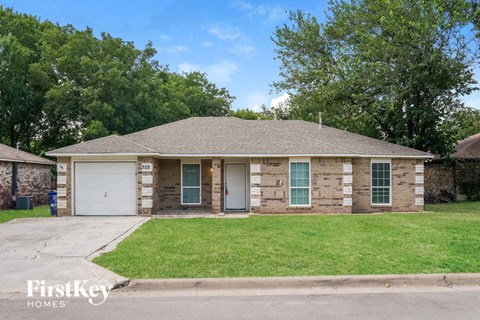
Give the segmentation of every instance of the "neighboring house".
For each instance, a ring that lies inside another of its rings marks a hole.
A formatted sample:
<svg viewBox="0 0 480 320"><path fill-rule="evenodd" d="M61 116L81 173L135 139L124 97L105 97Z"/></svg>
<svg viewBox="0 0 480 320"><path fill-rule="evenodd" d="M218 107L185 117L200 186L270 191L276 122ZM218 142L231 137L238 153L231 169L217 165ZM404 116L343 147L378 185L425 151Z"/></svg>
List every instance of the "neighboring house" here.
<svg viewBox="0 0 480 320"><path fill-rule="evenodd" d="M455 152L451 155L450 159L442 158L434 158L427 162L425 168L425 175L426 179L425 186L425 199L429 202L466 200L467 196L461 192L460 187L462 176L462 165L476 159L480 159L480 133L468 137L455 145Z"/></svg>
<svg viewBox="0 0 480 320"><path fill-rule="evenodd" d="M163 125L123 136L114 135L51 151L47 155L57 157L58 179L58 215L143 215L195 211L211 212L296 213L349 213L393 211L402 212L423 211L423 175L424 161L432 156L427 153L340 130L303 121L274 121L248 120L226 117L191 118Z"/></svg>
<svg viewBox="0 0 480 320"><path fill-rule="evenodd" d="M0 144L0 210L13 208L14 204L15 196L32 196L34 205L48 204L48 191L52 189L52 166L55 162L31 154L2 144Z"/></svg>

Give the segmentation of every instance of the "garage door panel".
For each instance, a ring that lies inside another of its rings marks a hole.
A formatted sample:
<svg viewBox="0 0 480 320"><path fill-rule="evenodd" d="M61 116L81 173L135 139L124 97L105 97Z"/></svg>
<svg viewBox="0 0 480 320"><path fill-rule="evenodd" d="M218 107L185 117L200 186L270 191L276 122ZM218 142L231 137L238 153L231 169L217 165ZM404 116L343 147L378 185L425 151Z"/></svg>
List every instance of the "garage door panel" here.
<svg viewBox="0 0 480 320"><path fill-rule="evenodd" d="M135 215L137 206L137 191L136 164L133 162L95 162L83 163L79 162L75 164L75 215Z"/></svg>

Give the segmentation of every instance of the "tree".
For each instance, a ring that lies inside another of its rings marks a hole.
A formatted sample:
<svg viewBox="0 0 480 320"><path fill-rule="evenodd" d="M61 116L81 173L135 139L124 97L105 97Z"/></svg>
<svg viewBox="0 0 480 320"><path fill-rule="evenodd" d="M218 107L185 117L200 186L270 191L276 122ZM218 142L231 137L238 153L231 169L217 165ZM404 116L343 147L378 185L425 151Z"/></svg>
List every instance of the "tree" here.
<svg viewBox="0 0 480 320"><path fill-rule="evenodd" d="M192 116L225 116L229 114L231 110L231 103L234 101L235 97L231 96L225 88L217 88L215 84L209 82L205 73L197 72L188 72L190 73L175 74L171 75L173 87L172 90L177 93L180 101L189 107L191 117Z"/></svg>
<svg viewBox="0 0 480 320"><path fill-rule="evenodd" d="M457 141L462 140L467 137L476 134L480 133L480 110L472 108L465 108L456 114L454 121L455 124L453 128L456 132L456 137Z"/></svg>
<svg viewBox="0 0 480 320"><path fill-rule="evenodd" d="M17 142L21 142L23 148L31 151L33 141L37 135L39 128L38 121L43 118L42 107L44 94L49 85L48 75L44 71L40 64L41 55L37 46L41 30L50 27L48 23L40 25L36 19L26 15L20 15L13 13L11 9L2 10L0 5L0 138L0 142L15 146Z"/></svg>
<svg viewBox="0 0 480 320"><path fill-rule="evenodd" d="M471 5L477 1L417 0L353 0L349 1L331 1L329 5L330 15L325 23L319 23L316 18L300 11L290 12L291 26L278 27L272 39L277 46L276 51L281 64L280 74L283 79L273 84L278 91L287 91L291 95L289 118L300 118L311 121L318 121L318 113L322 111L325 124L442 155L450 153L456 138L453 119L463 108L461 97L472 92L476 83L473 77L473 66L478 60L478 41L471 30L474 13Z"/></svg>
<svg viewBox="0 0 480 320"><path fill-rule="evenodd" d="M225 116L231 113L231 104L234 99L225 88L220 88L208 81L206 75L197 72L177 74L171 71L154 59L156 52L151 42L143 50L137 49L134 44L104 33L99 37L95 36L92 29L78 30L71 25L61 26L47 21L41 22L35 17L20 14L0 7L0 141L14 146L19 140L24 148L39 154L51 149L115 133L125 134L193 116Z"/></svg>
<svg viewBox="0 0 480 320"><path fill-rule="evenodd" d="M238 109L234 111L231 112L231 116L246 120L272 120L273 116L270 114L268 114L269 110L267 109L265 105L262 105L262 111L260 112L255 111L247 108L243 109Z"/></svg>

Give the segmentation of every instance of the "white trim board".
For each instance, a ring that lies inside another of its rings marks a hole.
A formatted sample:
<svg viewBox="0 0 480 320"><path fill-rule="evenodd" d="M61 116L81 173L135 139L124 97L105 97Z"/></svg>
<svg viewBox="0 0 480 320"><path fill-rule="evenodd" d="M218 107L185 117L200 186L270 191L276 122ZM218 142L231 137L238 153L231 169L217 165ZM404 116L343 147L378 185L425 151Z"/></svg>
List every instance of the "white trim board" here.
<svg viewBox="0 0 480 320"><path fill-rule="evenodd" d="M245 158L266 157L336 157L363 158L377 158L400 159L430 159L434 157L433 155L416 156L408 155L410 156L392 155L377 155L355 154L173 154L151 153L78 153L67 153L63 154L53 153L47 153L46 156L57 157L94 157L117 156L151 156L161 158L211 158L220 157L224 158L229 157L241 157Z"/></svg>

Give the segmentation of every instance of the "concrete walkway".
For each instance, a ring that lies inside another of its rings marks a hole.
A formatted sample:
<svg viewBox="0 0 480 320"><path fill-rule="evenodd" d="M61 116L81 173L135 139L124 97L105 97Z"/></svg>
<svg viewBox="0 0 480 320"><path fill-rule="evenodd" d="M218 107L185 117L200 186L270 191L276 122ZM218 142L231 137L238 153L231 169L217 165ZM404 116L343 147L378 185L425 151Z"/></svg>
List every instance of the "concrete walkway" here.
<svg viewBox="0 0 480 320"><path fill-rule="evenodd" d="M142 217L65 217L63 218L46 218L16 219L0 225L0 294L23 293L27 292L27 280L45 280L49 285L62 284L75 280L86 280L91 284L99 284L116 286L128 280L87 260L92 258L100 253L111 250L124 238L149 219Z"/></svg>

